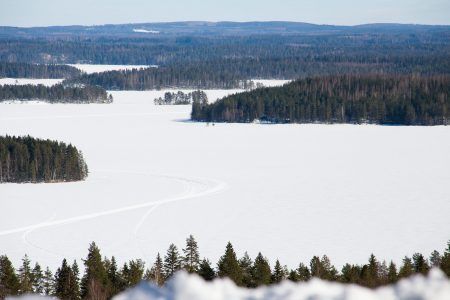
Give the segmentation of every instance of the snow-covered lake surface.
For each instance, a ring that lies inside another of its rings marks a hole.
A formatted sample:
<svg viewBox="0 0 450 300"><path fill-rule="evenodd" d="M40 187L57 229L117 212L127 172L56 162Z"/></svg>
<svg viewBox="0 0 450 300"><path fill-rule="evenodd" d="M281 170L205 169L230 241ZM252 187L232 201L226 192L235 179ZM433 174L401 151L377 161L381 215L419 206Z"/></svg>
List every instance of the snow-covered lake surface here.
<svg viewBox="0 0 450 300"><path fill-rule="evenodd" d="M52 86L60 83L65 79L40 79L20 78L0 78L0 85L26 85L30 84L33 85L37 85L41 84L47 86Z"/></svg>
<svg viewBox="0 0 450 300"><path fill-rule="evenodd" d="M253 258L260 250L273 263L277 257L291 268L297 267L299 262L309 263L313 255L327 254L339 269L344 262L365 263L372 252L380 259L393 259L398 262L417 251L427 255L434 249L442 251L450 235L450 171L450 127L421 127L350 125L315 125L207 124L189 122L190 106L154 106L153 99L163 95L164 91L113 92L114 104L73 105L69 104L38 105L0 104L0 135L28 135L70 142L82 149L91 173L85 182L49 184L0 184L0 237L1 253L7 254L17 267L25 252L33 259L56 270L64 256L68 260L85 258L89 242L96 241L105 256L115 255L119 262L136 258L152 263L159 250L163 255L171 242L183 247L187 236L192 233L198 241L201 253L215 263L223 253L227 242L232 242L240 257L246 249ZM231 91L208 91L209 98L224 96Z"/></svg>
<svg viewBox="0 0 450 300"><path fill-rule="evenodd" d="M152 67L156 67L158 66L148 65L115 65L83 64L68 64L68 65L76 68L88 74L96 73L101 72L112 71L129 70L136 69L140 69Z"/></svg>

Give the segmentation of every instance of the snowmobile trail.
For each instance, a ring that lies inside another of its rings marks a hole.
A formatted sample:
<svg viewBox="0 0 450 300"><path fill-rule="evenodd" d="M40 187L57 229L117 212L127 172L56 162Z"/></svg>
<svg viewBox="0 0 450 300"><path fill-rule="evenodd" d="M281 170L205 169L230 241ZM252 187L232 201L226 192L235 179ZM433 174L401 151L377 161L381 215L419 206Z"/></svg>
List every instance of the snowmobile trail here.
<svg viewBox="0 0 450 300"><path fill-rule="evenodd" d="M177 176L153 174L152 173L144 172L109 170L97 170L98 172L126 173L165 178L170 180L174 180L193 187L194 193L191 189L176 196L170 197L166 199L127 206L103 211L68 218L64 219L47 221L27 226L0 231L0 236L2 236L24 232L25 232L25 237L34 231L46 228L74 223L112 215L149 207L159 206L165 204L197 198L212 195L221 192L227 188L227 184L221 181L199 178L190 178ZM145 220L145 218L134 228L137 233ZM149 214L152 210L151 210L145 214Z"/></svg>

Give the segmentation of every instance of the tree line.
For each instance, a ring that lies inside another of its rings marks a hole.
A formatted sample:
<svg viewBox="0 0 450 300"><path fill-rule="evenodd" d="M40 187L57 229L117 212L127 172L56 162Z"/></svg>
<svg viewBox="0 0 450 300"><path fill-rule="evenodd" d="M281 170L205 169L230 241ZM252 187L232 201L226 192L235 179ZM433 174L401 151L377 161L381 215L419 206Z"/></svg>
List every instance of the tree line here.
<svg viewBox="0 0 450 300"><path fill-rule="evenodd" d="M207 103L208 99L207 95L204 91L198 90L189 93L185 93L181 91L176 92L178 93L170 92L166 92L163 98L161 97L154 99L155 105L187 105L192 104L193 101L203 103Z"/></svg>
<svg viewBox="0 0 450 300"><path fill-rule="evenodd" d="M432 267L439 268L450 278L450 240L442 255L436 250L431 253L429 259L417 252L411 257L406 256L403 260L401 265L397 266L393 261L381 261L372 254L364 265L352 264L345 264L339 273L326 255L313 257L308 264L300 263L296 269L289 269L277 259L274 265L270 265L269 260L260 252L253 260L246 251L242 257L238 258L231 243L227 244L225 251L215 266L206 258L201 258L197 242L191 234L186 240L186 245L180 252L175 244L171 244L163 257L158 253L152 267L146 268L142 259L132 260L119 266L114 256L110 258L102 257L99 247L94 242L90 244L87 257L83 260L85 273L81 276L78 264L76 260L71 263L64 259L54 275L48 267L44 270L38 262L33 265L26 254L22 260L22 264L17 272L6 255L0 256L0 299L4 299L8 295L19 295L28 293L55 296L62 300L91 299L108 299L143 280L151 281L156 285L161 286L179 270L184 270L189 273L197 274L207 281L225 277L229 278L239 286L251 288L278 283L284 280L289 280L295 282L306 282L313 278L318 278L329 281L356 284L370 288L375 288L387 284L391 284L415 274L421 274L426 275Z"/></svg>
<svg viewBox="0 0 450 300"><path fill-rule="evenodd" d="M84 180L88 174L88 170L82 154L76 147L61 142L36 139L29 136L22 137L8 136L4 137L0 136L0 183L11 182L19 183L28 182L38 183L39 182L50 182L75 181Z"/></svg>
<svg viewBox="0 0 450 300"><path fill-rule="evenodd" d="M2 62L0 60L0 78L4 77L15 78L53 78L51 79L70 78L75 77L80 75L81 71L76 68L67 65L51 64L36 64L24 63Z"/></svg>
<svg viewBox="0 0 450 300"><path fill-rule="evenodd" d="M193 102L191 116L192 120L212 122L252 122L256 120L277 123L363 123L405 125L447 125L450 121L450 77L446 76L390 75L380 74L372 75L333 75L302 79L292 82L281 87L263 88L243 93L234 94L210 104Z"/></svg>
<svg viewBox="0 0 450 300"><path fill-rule="evenodd" d="M11 100L18 101L41 100L53 103L111 103L113 100L112 95L110 95L102 88L97 86L81 85L70 85L59 84L51 86L45 86L41 84L35 85L27 84L29 85L0 85L0 102Z"/></svg>

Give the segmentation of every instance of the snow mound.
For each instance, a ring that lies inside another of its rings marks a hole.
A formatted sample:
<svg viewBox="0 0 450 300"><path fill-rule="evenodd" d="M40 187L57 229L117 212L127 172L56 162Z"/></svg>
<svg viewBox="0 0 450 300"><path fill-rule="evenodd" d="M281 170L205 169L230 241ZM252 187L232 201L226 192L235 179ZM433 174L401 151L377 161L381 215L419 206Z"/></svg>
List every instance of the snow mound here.
<svg viewBox="0 0 450 300"><path fill-rule="evenodd" d="M394 285L372 290L354 285L348 285L327 282L315 279L307 283L294 283L286 281L278 285L251 290L237 287L228 279L220 279L209 283L205 282L197 276L179 272L163 289L145 282L113 298L115 300L231 300L295 300L411 300L441 300L450 299L450 282L441 271L436 269L431 271L428 277L418 275L401 281Z"/></svg>

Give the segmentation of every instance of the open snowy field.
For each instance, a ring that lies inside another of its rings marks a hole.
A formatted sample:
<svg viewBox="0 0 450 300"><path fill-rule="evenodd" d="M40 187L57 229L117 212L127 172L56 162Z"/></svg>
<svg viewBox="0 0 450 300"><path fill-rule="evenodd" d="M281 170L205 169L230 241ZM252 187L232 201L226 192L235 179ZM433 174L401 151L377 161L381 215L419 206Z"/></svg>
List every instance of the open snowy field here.
<svg viewBox="0 0 450 300"><path fill-rule="evenodd" d="M152 100L165 92L112 92L115 100L113 104L70 105L66 104L40 105L0 104L0 135L27 135L70 142L83 151L91 173L86 182L51 184L0 184L0 252L8 255L17 267L26 252L32 260L55 269L64 257L70 260L86 257L89 242L96 241L105 256L115 255L120 262L141 257L150 264L158 251L165 252L171 241L183 248L187 236L192 233L199 242L201 254L216 262L230 240L240 257L246 249L253 258L259 250L273 262L278 258L293 269L300 261L308 263L313 255L327 254L339 269L344 262L363 263L373 251L379 259L394 258L398 263L403 256L419 251L426 255L435 249L442 251L450 237L450 138L450 127L429 127L326 125L205 124L188 122L191 106L154 106ZM231 91L215 92L208 91L209 98L224 96Z"/></svg>

